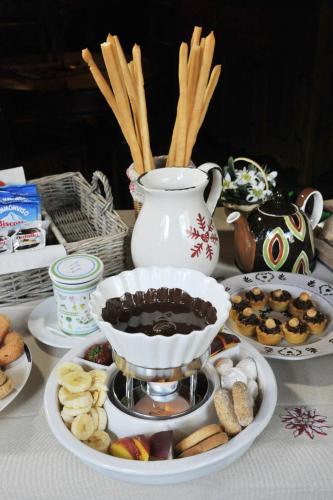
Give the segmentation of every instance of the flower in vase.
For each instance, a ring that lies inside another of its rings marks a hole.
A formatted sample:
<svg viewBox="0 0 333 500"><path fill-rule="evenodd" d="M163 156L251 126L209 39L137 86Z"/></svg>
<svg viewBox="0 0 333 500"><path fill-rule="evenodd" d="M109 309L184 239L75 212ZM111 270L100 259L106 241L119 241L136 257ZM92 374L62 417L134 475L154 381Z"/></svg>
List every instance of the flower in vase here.
<svg viewBox="0 0 333 500"><path fill-rule="evenodd" d="M245 166L243 169L236 172L236 183L239 185L243 185L255 183L257 179L257 175L256 171L248 169Z"/></svg>
<svg viewBox="0 0 333 500"><path fill-rule="evenodd" d="M267 174L267 179L268 183L274 187L276 186L276 180L275 180L277 176L278 175L276 171L273 171Z"/></svg>
<svg viewBox="0 0 333 500"><path fill-rule="evenodd" d="M235 182L234 181L233 182L229 173L227 173L223 179L223 181L222 186L224 190L231 189L236 189L237 187Z"/></svg>
<svg viewBox="0 0 333 500"><path fill-rule="evenodd" d="M246 200L251 203L259 201L264 199L271 195L273 193L269 190L265 188L265 184L261 181L257 183L252 183L252 184L249 190L249 194L246 196Z"/></svg>

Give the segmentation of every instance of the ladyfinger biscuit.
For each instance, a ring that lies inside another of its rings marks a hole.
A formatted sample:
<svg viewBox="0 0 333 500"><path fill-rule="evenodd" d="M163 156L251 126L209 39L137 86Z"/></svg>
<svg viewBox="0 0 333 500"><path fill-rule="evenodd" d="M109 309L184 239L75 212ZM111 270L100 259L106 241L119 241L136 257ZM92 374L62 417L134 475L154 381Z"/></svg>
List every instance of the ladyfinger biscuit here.
<svg viewBox="0 0 333 500"><path fill-rule="evenodd" d="M177 458L183 458L193 456L210 450L224 444L228 441L228 435L224 432L220 432L215 434L184 451Z"/></svg>
<svg viewBox="0 0 333 500"><path fill-rule="evenodd" d="M199 429L188 436L178 443L176 444L175 449L176 453L180 453L195 445L213 435L221 432L221 427L216 424L210 424Z"/></svg>
<svg viewBox="0 0 333 500"><path fill-rule="evenodd" d="M11 393L13 389L13 386L11 378L7 378L6 382L2 385L0 387L0 400L3 399Z"/></svg>
<svg viewBox="0 0 333 500"><path fill-rule="evenodd" d="M238 421L241 426L244 427L248 426L253 420L253 408L251 402L251 398L248 391L247 385L242 382L236 382L232 388L232 395L234 411Z"/></svg>
<svg viewBox="0 0 333 500"><path fill-rule="evenodd" d="M241 427L238 421L234 411L232 399L230 392L226 389L218 389L214 395L214 403L217 415L220 422L222 426L227 434L232 436L237 434L241 431Z"/></svg>

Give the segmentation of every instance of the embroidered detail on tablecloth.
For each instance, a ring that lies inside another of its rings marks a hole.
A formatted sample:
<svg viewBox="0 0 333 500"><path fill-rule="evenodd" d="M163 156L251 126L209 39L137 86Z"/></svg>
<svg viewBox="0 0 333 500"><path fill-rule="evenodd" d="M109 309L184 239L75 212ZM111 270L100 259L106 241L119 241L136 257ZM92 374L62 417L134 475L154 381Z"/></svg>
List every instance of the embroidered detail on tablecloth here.
<svg viewBox="0 0 333 500"><path fill-rule="evenodd" d="M309 438L314 439L316 434L323 436L328 435L323 429L328 429L333 427L332 425L328 425L327 417L319 414L316 409L310 409L306 407L296 407L292 409L285 408L287 415L280 415L281 420L285 425L285 429L293 429L293 435L295 438L305 433Z"/></svg>

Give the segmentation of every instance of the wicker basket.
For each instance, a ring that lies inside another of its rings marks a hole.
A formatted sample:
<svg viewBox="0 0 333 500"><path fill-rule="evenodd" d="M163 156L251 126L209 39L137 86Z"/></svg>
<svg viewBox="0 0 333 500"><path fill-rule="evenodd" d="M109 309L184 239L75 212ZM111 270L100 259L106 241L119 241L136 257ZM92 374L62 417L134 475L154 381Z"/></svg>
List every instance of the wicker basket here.
<svg viewBox="0 0 333 500"><path fill-rule="evenodd" d="M58 175L54 175L31 181L37 184L42 197L44 217L50 220L50 230L54 235L57 243L64 244L67 254L80 253L86 253L98 256L104 262L104 277L116 274L125 269L125 239L128 232L128 228L113 209L113 200L111 190L106 176L100 172L94 172L91 186L78 171ZM52 284L48 274L48 268L39 268L0 276L0 305L8 305L17 304L36 299L40 299L52 295ZM99 181L103 184L105 198L100 194Z"/></svg>

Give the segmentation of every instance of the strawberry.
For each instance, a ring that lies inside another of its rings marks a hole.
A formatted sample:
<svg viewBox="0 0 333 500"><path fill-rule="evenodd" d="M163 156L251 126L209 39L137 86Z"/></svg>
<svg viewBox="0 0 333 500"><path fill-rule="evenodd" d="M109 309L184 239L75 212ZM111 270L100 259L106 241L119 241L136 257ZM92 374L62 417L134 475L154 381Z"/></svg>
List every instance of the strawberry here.
<svg viewBox="0 0 333 500"><path fill-rule="evenodd" d="M84 355L84 359L91 362L97 363L103 365L110 365L112 362L112 355L111 346L108 342L98 344L94 344L88 348Z"/></svg>

